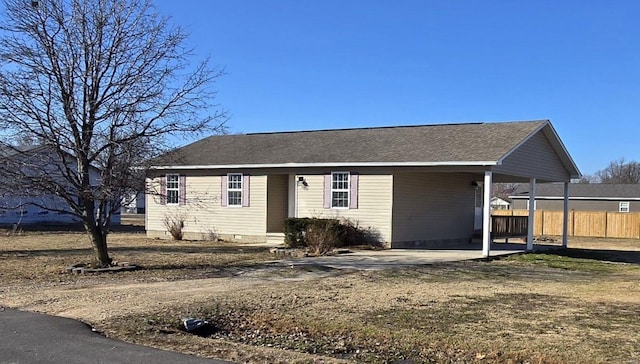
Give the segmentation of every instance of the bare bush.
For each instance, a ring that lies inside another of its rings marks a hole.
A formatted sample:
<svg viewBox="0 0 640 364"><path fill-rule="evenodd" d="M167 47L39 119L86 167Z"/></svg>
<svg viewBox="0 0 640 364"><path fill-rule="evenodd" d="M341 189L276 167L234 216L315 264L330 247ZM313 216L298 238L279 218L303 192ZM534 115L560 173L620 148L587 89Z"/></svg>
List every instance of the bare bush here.
<svg viewBox="0 0 640 364"><path fill-rule="evenodd" d="M174 240L183 240L183 235L184 224L185 218L181 215L174 215L166 214L164 220L164 225Z"/></svg>
<svg viewBox="0 0 640 364"><path fill-rule="evenodd" d="M308 226L305 231L304 236L309 254L314 255L324 255L330 252L339 245L340 240L339 227L339 223L335 220L316 220L319 221L323 221L323 223L316 223Z"/></svg>
<svg viewBox="0 0 640 364"><path fill-rule="evenodd" d="M211 241L215 242L220 240L219 236L215 228L209 228L211 229L207 229L207 231L202 233L201 235L201 239L205 241Z"/></svg>
<svg viewBox="0 0 640 364"><path fill-rule="evenodd" d="M382 239L378 231L371 227L362 227L356 219L356 221L346 218L340 220L341 230L341 246L358 246L363 247L365 246L373 248L382 248L383 246Z"/></svg>

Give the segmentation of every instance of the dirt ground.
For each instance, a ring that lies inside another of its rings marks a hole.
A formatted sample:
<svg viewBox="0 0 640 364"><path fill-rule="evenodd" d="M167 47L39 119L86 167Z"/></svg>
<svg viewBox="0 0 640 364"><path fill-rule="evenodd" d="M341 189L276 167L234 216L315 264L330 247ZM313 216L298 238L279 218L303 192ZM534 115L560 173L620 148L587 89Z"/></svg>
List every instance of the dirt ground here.
<svg viewBox="0 0 640 364"><path fill-rule="evenodd" d="M0 305L78 319L114 338L179 351L240 362L455 362L631 362L640 360L640 242L631 240L571 239L572 255L606 251L613 259L607 261L550 255L528 255L485 262L463 262L371 272L336 270L321 267L287 268L268 264L273 258L264 247L251 247L219 242L177 242L148 239L141 234L121 233L110 235L111 256L116 260L136 262L145 269L114 274L78 275L63 273L67 265L90 260L88 241L82 233L29 232L20 236L0 236ZM217 329L197 336L180 331L180 317L203 317L216 324ZM619 256L627 262L615 262Z"/></svg>

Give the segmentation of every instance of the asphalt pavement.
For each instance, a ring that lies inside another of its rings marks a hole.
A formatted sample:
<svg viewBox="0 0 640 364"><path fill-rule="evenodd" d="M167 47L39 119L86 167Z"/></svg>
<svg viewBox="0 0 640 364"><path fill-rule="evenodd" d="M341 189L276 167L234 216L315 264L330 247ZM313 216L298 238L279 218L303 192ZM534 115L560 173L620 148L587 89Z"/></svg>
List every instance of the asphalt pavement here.
<svg viewBox="0 0 640 364"><path fill-rule="evenodd" d="M70 319L4 308L0 308L0 364L84 364L88 363L99 364L149 363L160 364L228 364L229 362L208 359L131 344L107 338L91 330L89 326L81 322Z"/></svg>

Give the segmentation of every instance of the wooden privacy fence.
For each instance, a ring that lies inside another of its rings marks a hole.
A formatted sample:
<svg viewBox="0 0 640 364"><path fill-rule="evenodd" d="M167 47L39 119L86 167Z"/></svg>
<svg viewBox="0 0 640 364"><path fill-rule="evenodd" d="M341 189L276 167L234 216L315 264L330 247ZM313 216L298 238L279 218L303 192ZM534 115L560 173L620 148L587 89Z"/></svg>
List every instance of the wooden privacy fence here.
<svg viewBox="0 0 640 364"><path fill-rule="evenodd" d="M568 220L568 236L585 237L633 238L640 239L640 213L628 213L597 211L580 211L570 210ZM536 210L534 217L534 235L538 236L543 235L562 235L563 223L563 211L540 210ZM494 210L491 215L498 216L528 216L528 210Z"/></svg>
<svg viewBox="0 0 640 364"><path fill-rule="evenodd" d="M519 237L526 236L528 231L528 216L502 216L494 215L491 219L491 231L492 237Z"/></svg>

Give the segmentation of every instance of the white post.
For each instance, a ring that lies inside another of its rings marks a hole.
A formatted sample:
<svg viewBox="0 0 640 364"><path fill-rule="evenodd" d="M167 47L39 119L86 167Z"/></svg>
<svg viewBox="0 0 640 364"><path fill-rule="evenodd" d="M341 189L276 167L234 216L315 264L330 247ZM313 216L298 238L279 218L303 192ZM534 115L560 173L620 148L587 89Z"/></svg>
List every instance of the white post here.
<svg viewBox="0 0 640 364"><path fill-rule="evenodd" d="M297 176L294 174L290 174L288 180L288 217L292 218L293 217L297 217Z"/></svg>
<svg viewBox="0 0 640 364"><path fill-rule="evenodd" d="M484 187L483 202L483 220L482 218L483 246L482 253L483 257L489 257L490 253L490 243L491 245L490 230L491 215L490 206L491 199L492 179L492 171L485 171L483 189Z"/></svg>
<svg viewBox="0 0 640 364"><path fill-rule="evenodd" d="M568 226L569 210L568 206L569 200L569 182L564 182L564 195L563 218L563 226L562 247L567 249L568 243Z"/></svg>
<svg viewBox="0 0 640 364"><path fill-rule="evenodd" d="M526 251L531 252L533 249L533 244L535 213L535 203L536 183L536 179L531 177L530 181L529 198L528 224L528 228L526 246Z"/></svg>

